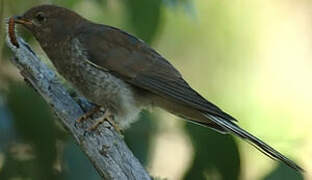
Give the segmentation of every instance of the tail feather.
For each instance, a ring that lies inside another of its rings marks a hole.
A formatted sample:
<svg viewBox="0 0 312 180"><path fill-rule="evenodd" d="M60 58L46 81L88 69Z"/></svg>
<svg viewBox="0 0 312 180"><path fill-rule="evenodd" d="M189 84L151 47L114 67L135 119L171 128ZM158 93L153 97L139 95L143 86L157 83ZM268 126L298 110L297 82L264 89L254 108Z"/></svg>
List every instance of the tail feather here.
<svg viewBox="0 0 312 180"><path fill-rule="evenodd" d="M273 159L278 160L284 163L290 167L298 171L304 171L303 169L294 162L289 159L271 147L270 146L251 134L241 128L232 122L223 119L209 114L204 115L218 125L243 139L245 139L249 142L259 150L268 156Z"/></svg>

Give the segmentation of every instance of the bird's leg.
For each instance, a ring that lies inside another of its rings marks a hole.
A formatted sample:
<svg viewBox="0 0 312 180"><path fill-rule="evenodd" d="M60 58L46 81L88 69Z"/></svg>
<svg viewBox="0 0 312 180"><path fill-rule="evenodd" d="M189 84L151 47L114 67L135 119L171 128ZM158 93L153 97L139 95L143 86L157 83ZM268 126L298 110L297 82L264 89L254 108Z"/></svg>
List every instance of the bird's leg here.
<svg viewBox="0 0 312 180"><path fill-rule="evenodd" d="M100 111L101 109L101 107L97 105L98 106L96 106L89 111L84 114L78 119L77 118L77 123L80 123L84 121L90 117L94 114Z"/></svg>
<svg viewBox="0 0 312 180"><path fill-rule="evenodd" d="M117 132L121 134L121 130L120 129L116 123L113 119L113 114L107 109L106 108L104 115L97 120L90 128L88 128L89 131L93 131L97 129L99 125L103 123L104 121L108 121L115 129Z"/></svg>

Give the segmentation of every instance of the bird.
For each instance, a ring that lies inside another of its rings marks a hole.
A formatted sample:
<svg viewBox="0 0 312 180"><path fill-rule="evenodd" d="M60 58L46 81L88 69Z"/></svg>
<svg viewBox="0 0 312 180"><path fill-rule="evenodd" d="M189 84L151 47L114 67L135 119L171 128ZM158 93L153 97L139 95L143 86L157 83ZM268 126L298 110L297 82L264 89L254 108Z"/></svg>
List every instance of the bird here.
<svg viewBox="0 0 312 180"><path fill-rule="evenodd" d="M298 171L304 171L300 166L261 140L238 126L236 119L203 97L186 82L180 72L165 58L143 41L120 29L107 25L92 22L73 11L63 7L52 5L40 5L29 9L23 14L19 16L14 16L15 23L20 24L32 33L58 72L62 76L88 100L97 105L95 109L88 112L77 121L81 121L102 107L106 108L103 119L115 124L119 129L126 129L135 121L141 110L150 107L159 107L173 114L192 122L212 129L224 134L233 134L250 143L262 152L273 159L278 160ZM101 122L97 122L91 129L95 130Z"/></svg>

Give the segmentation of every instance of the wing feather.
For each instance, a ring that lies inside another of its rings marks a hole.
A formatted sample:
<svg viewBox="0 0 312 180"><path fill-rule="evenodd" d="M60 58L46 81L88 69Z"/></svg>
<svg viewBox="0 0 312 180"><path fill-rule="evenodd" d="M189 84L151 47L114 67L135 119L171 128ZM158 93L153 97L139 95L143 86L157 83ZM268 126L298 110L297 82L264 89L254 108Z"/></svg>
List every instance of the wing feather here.
<svg viewBox="0 0 312 180"><path fill-rule="evenodd" d="M165 59L155 51L149 47L143 42L128 34L118 29L112 27L100 25L90 24L96 26L96 28L88 28L88 33L81 33L78 40L83 42L89 62L93 66L110 72L136 87L145 89L153 93L183 104L194 108L203 113L206 118L207 122L203 121L193 121L193 122L213 128L222 132L230 132L250 142L266 154L285 163L289 166L297 170L303 170L299 166L257 138L237 126L233 121L235 119L207 100L189 86L187 82L182 77L180 73ZM82 31L87 31L87 29L81 28ZM90 29L94 30L91 33Z"/></svg>
<svg viewBox="0 0 312 180"><path fill-rule="evenodd" d="M91 64L94 64L95 67L100 67L111 72L129 83L133 85L150 91L160 96L172 99L172 100L189 106L197 109L202 112L217 116L230 121L235 120L233 117L224 112L219 108L205 99L201 95L191 88L178 71L164 58L142 41L118 29L102 25L95 25L97 28L89 28L85 30L93 29L93 32L84 33L80 33L79 37L79 41L82 41L85 46L86 53Z"/></svg>

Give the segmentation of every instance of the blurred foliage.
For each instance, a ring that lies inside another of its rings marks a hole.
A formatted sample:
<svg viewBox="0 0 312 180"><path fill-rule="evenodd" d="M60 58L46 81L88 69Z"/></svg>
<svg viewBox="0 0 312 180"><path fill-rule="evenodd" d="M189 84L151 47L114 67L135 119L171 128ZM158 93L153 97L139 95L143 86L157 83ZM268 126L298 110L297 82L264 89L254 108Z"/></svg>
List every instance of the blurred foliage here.
<svg viewBox="0 0 312 180"><path fill-rule="evenodd" d="M83 0L64 0L66 1L62 0L56 0L52 1L56 4L57 4L64 7L71 8L82 1Z"/></svg>
<svg viewBox="0 0 312 180"><path fill-rule="evenodd" d="M294 171L290 171L288 166L285 165L281 163L279 163L279 165L269 174L265 177L264 176L263 180L302 180L304 179L303 175L299 173Z"/></svg>
<svg viewBox="0 0 312 180"><path fill-rule="evenodd" d="M10 113L8 113L8 108L0 94L0 143L0 151L4 151L8 146L12 140L16 139L16 135L15 130L13 127L13 125L12 118Z"/></svg>
<svg viewBox="0 0 312 180"><path fill-rule="evenodd" d="M77 145L73 143L73 140L72 140L65 145L63 157L64 157L63 162L64 170L64 174L63 176L65 180L94 180L100 180L101 178L93 167L91 163L88 159L83 153Z"/></svg>
<svg viewBox="0 0 312 180"><path fill-rule="evenodd" d="M188 123L185 128L191 138L195 151L193 162L190 169L185 173L185 179L191 180L192 179L200 180L201 179L216 179L231 180L235 180L239 179L240 171L240 156L238 146L231 135L223 135L212 130L196 125L197 124Z"/></svg>
<svg viewBox="0 0 312 180"><path fill-rule="evenodd" d="M15 178L40 180L45 179L70 179L81 180L85 179L96 180L100 178L88 160L72 140L54 123L54 119L47 105L38 94L24 84L16 83L16 78L12 78L12 81L6 82L9 90L4 93L0 91L0 152L4 154L4 162L0 166L0 179L3 180ZM140 38L152 45L166 23L164 16L166 6L171 11L176 11L180 6L184 8L186 16L194 14L194 7L191 0L128 0L124 1L106 0L16 0L4 0L4 13L4 17L22 13L32 6L44 3L52 3L73 9L84 3L88 3L104 10L101 15L104 18L106 12L118 2L124 9L118 12L124 13L122 18L126 28L132 31ZM194 149L194 156L188 170L184 173L184 179L219 179L230 180L241 179L241 159L239 148L232 136L219 134L209 129L192 124L186 124L185 130L190 138ZM139 121L133 124L131 128L125 131L125 140L135 155L145 166L149 165L152 149L153 138L159 133L157 118L145 111L141 115ZM228 18L223 16L229 16L226 11L219 11L217 3L211 3L211 7L207 13L214 20L209 22L210 28L207 32L207 36L219 44L210 44L211 49L207 50L207 54L217 54L223 57L215 57L212 64L217 62L223 66L219 59L226 59L222 56L235 56L237 49L230 33L236 33L231 26L224 26L231 23ZM303 179L302 175L295 174L286 167L280 165L263 179L265 180L290 179L299 180ZM3 51L1 59L7 59L12 55L6 46L2 47L2 40L0 47ZM223 49L218 46L229 44L233 49ZM33 42L32 36L26 33L26 40ZM174 31L181 38L191 38ZM228 53L214 53L217 51L225 51ZM219 75L226 72L219 69ZM1 40L4 32L0 31ZM171 42L169 38L168 43L168 48ZM224 27L223 31L220 31L220 27ZM209 67L217 69L214 65ZM1 84L1 71L0 73L0 82ZM0 90L4 87L0 86Z"/></svg>
<svg viewBox="0 0 312 180"><path fill-rule="evenodd" d="M131 128L127 129L124 134L125 136L125 140L127 143L129 147L133 152L134 154L140 161L143 165L147 165L149 161L148 156L149 158L148 153L152 152L151 151L150 149L152 146L152 139L155 134L157 131L157 125L155 117L152 116L149 112L145 111L143 111L138 121L134 123L131 127Z"/></svg>
<svg viewBox="0 0 312 180"><path fill-rule="evenodd" d="M10 84L10 90L6 97L9 110L13 117L13 122L15 130L17 133L17 140L31 145L31 147L27 147L27 145L16 144L11 146L10 149L16 149L14 152L18 154L25 152L29 157L24 161L17 158L16 160L12 157L10 155L6 157L5 165L0 176L5 176L1 179L11 178L17 175L20 176L38 179L55 179L55 175L53 171L53 164L56 158L56 149L55 145L56 139L55 130L52 116L48 107L44 101L32 89L18 83L18 84ZM20 174L16 174L16 169L21 170Z"/></svg>
<svg viewBox="0 0 312 180"><path fill-rule="evenodd" d="M126 7L129 13L129 17L128 15L130 25L135 29L137 35L145 41L150 43L153 39L158 31L161 19L161 7L162 1L160 0L128 0L127 3Z"/></svg>

